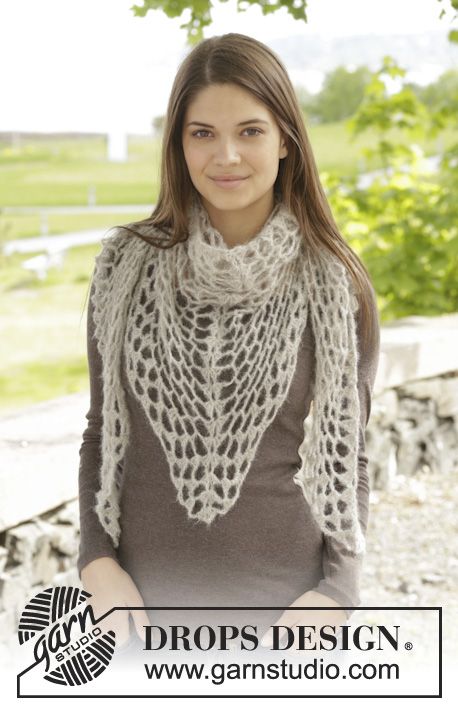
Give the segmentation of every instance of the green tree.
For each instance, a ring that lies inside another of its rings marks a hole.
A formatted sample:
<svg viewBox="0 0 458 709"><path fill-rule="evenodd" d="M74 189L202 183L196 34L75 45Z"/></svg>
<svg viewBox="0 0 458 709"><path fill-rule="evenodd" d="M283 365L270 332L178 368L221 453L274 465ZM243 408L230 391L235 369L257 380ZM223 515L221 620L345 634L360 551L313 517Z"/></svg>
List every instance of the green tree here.
<svg viewBox="0 0 458 709"><path fill-rule="evenodd" d="M345 119L353 114L363 99L365 86L369 83L371 73L367 67L362 66L352 72L344 67L338 67L326 75L322 89L305 104L305 109L310 116L314 118L316 122L327 123Z"/></svg>
<svg viewBox="0 0 458 709"><path fill-rule="evenodd" d="M458 311L458 204L455 196L458 183L458 145L440 155L439 170L432 174L424 169L423 153L417 141L435 136L442 127L453 120L452 100L439 114L431 111L402 80L406 72L388 55L366 88L364 99L356 113L346 124L354 137L369 129L375 130L378 136L376 148L363 150L369 161L376 156L382 160L383 168L368 187L361 187L358 179L332 175L322 175L336 219L348 241L361 257L368 268L381 303L381 317L385 320L415 314L433 315ZM385 84L388 77L401 79L399 89L390 95ZM394 139L392 127L397 127Z"/></svg>
<svg viewBox="0 0 458 709"><path fill-rule="evenodd" d="M458 71L455 69L449 69L441 74L435 81L423 86L411 85L418 97L432 110L439 110L450 102L451 97L458 95Z"/></svg>

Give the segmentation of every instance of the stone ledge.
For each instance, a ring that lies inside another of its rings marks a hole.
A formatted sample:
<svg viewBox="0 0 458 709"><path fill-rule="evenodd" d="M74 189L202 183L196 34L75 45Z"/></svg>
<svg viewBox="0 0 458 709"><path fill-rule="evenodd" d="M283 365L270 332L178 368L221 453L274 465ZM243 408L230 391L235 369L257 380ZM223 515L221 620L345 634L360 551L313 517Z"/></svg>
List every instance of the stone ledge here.
<svg viewBox="0 0 458 709"><path fill-rule="evenodd" d="M78 497L79 451L87 422L85 416L89 409L90 401L88 393L79 393L34 405L0 420L0 455L3 463L0 472L0 532Z"/></svg>
<svg viewBox="0 0 458 709"><path fill-rule="evenodd" d="M374 387L374 396L385 389L399 386L409 382L430 378L458 370L458 364L456 354L458 350L458 312L435 317L412 316L400 319L381 327L380 360Z"/></svg>

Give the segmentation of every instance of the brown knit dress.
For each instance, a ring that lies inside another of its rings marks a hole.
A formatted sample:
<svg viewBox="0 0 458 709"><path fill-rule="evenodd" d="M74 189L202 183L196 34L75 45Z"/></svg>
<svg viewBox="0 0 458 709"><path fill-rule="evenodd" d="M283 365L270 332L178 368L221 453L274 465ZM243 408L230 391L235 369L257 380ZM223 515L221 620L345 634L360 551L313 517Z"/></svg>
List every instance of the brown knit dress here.
<svg viewBox="0 0 458 709"><path fill-rule="evenodd" d="M303 437L303 421L310 409L315 363L313 328L307 322L298 355L297 366L286 400L260 441L256 456L243 484L239 499L228 513L215 519L209 528L188 519L186 509L178 503L164 451L128 381L123 357L122 384L126 392L131 428L131 436L124 460L123 486L121 490L121 534L119 546L116 550L94 512L95 493L98 489L103 394L102 363L95 339L92 306L89 298L87 326L87 342L90 377L90 407L80 449L79 486L80 518L80 545L77 563L78 574L92 560L104 556L114 557L132 577L140 592L153 624L190 624L190 612L156 610L156 606L272 606L286 608L300 595L312 589L331 597L343 606L358 606L360 602L360 575L364 556L347 553L338 543L324 536L318 527L300 488L292 481L300 463L298 449ZM361 525L364 533L368 522L369 484L365 451L365 432L371 409L371 398L379 357L379 333L369 349L361 350L360 322L357 318L357 335L360 354L358 368L358 389L361 413L358 458L358 508ZM282 610L238 612L236 622L249 622L263 628L278 619ZM218 614L214 612L202 613L201 622L214 623ZM221 611L218 622L235 622L229 611ZM379 318L374 301L374 316Z"/></svg>

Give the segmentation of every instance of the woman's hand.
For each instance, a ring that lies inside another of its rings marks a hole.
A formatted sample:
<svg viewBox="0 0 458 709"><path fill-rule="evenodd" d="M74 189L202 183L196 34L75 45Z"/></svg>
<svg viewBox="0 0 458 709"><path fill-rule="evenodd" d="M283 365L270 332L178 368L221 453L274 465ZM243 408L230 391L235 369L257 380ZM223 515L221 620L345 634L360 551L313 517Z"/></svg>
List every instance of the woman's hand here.
<svg viewBox="0 0 458 709"><path fill-rule="evenodd" d="M90 602L96 619L114 607L119 606L144 606L143 600L132 578L119 564L116 560L110 557L100 557L87 564L81 571L81 579L84 589L91 594ZM145 631L142 625L150 625L150 620L145 610L115 611L98 624L103 632L114 631L116 635L116 648L126 644L130 636L129 629L129 613L132 616L138 636L144 643Z"/></svg>
<svg viewBox="0 0 458 709"><path fill-rule="evenodd" d="M319 649L320 630L323 626L328 625L338 627L347 622L347 614L335 600L325 595L315 591L308 591L298 597L273 625L287 626L291 628L294 634L294 643L287 651L293 653L302 651L296 649L299 645L299 629L295 626L315 626L316 631L305 629L305 646ZM273 631L269 630L261 640L261 645L272 646ZM326 606L330 610L293 610L298 606ZM288 634L286 630L279 630L279 641ZM310 635L310 639L306 638Z"/></svg>

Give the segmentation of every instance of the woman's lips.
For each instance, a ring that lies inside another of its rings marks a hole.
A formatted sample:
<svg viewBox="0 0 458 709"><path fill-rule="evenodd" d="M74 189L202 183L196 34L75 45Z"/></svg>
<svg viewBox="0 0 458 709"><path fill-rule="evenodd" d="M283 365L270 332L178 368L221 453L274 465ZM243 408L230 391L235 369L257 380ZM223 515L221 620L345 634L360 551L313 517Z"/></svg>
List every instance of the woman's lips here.
<svg viewBox="0 0 458 709"><path fill-rule="evenodd" d="M224 189L233 189L249 178L233 179L219 179L211 178L215 183L215 184Z"/></svg>

